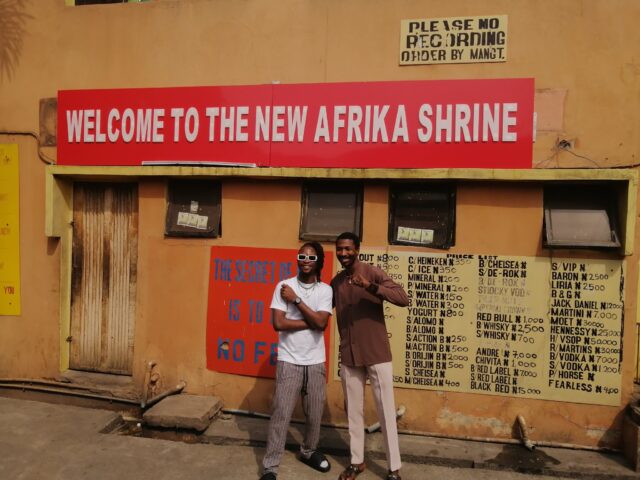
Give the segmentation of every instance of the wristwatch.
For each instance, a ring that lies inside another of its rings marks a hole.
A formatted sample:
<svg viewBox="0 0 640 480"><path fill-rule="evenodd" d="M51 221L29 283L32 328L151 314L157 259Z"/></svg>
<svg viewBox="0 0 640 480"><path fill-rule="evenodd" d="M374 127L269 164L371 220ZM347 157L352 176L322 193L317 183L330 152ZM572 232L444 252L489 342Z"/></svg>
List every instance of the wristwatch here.
<svg viewBox="0 0 640 480"><path fill-rule="evenodd" d="M300 297L296 297L293 302L295 305L299 305L302 301Z"/></svg>

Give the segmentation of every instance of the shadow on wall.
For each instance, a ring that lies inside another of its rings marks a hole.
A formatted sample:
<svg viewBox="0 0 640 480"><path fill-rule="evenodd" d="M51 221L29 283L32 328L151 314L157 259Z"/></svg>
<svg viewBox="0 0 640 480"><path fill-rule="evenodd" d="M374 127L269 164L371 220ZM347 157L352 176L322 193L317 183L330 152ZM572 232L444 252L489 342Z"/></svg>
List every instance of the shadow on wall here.
<svg viewBox="0 0 640 480"><path fill-rule="evenodd" d="M23 38L26 31L26 21L34 17L26 13L27 4L32 0L0 0L0 82L5 78L9 79L13 76L18 65L23 43Z"/></svg>

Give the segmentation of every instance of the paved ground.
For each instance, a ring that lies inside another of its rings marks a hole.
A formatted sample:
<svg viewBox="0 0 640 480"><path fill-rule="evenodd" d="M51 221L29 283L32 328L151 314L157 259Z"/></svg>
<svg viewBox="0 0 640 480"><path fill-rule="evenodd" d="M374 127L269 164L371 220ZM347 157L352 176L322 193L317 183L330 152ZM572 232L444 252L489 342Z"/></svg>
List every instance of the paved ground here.
<svg viewBox="0 0 640 480"><path fill-rule="evenodd" d="M265 430L266 421L236 417L217 420L206 433L205 440L218 443L198 444L101 432L113 428L120 416L112 411L93 409L0 397L0 479L23 480L65 480L88 479L94 480L207 479L249 480L258 478L264 449L260 447ZM404 480L443 478L454 480L510 480L532 478L541 480L554 478L550 476L516 473L505 468L546 465L540 472L555 476L602 479L640 478L624 465L620 457L589 452L558 449L538 449L531 455L520 446L450 441L443 439L404 436L401 440L405 463L402 472ZM285 453L279 479L335 480L348 459L337 454L329 456L334 468L329 473L321 474L298 462L290 451ZM383 479L386 467L377 454L375 433L369 440L369 469L358 480ZM344 431L323 430L323 440L334 453L344 452ZM293 443L300 427L294 425L291 431ZM513 461L518 458L525 458L525 462Z"/></svg>

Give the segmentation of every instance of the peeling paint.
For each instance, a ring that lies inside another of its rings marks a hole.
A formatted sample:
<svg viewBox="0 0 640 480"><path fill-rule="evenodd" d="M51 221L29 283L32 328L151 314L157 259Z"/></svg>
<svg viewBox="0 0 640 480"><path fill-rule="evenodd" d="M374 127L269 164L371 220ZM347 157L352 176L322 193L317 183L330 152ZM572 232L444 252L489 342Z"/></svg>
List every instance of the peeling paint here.
<svg viewBox="0 0 640 480"><path fill-rule="evenodd" d="M591 438L598 439L607 432L605 428L587 428L586 431L587 436Z"/></svg>
<svg viewBox="0 0 640 480"><path fill-rule="evenodd" d="M586 433L587 437L606 443L614 443L620 438L621 431L617 429L610 429L606 427L591 427L586 429Z"/></svg>
<svg viewBox="0 0 640 480"><path fill-rule="evenodd" d="M440 409L440 411L436 420L439 426L445 429L467 429L471 427L475 428L482 427L490 429L492 434L496 436L510 436L512 427L497 418L489 417L482 417L462 414L458 412L454 412L447 408Z"/></svg>

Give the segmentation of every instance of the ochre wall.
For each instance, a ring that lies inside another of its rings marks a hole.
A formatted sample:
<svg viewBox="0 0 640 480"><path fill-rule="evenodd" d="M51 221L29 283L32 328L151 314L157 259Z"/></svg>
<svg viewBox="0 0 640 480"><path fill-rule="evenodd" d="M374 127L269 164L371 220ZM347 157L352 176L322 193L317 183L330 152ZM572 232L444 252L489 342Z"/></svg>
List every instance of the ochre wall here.
<svg viewBox="0 0 640 480"><path fill-rule="evenodd" d="M273 381L207 371L204 344L206 325L208 259L210 245L224 245L285 248L297 248L302 180L255 180L223 179L222 238L215 240L189 239L164 239L163 234L165 211L165 181L161 179L141 180L140 191L139 287L134 378L142 378L147 360L156 361L166 388L183 379L188 382L188 391L219 395L227 407L268 413L273 389ZM527 418L535 438L564 443L593 444L616 444L620 408L472 394L404 389L397 388L396 401L408 407L400 423L402 429L484 437L511 437L514 418L521 414ZM548 256L541 248L542 211L542 187L541 183L460 182L457 191L457 234L452 253L467 253L533 256ZM388 182L373 181L365 183L363 222L363 247L387 246ZM328 385L328 406L325 421L344 423L343 398L340 382L330 379ZM630 392L630 362L626 361L622 398L627 398ZM367 421L372 424L376 418L372 402L367 404ZM565 253L568 257L594 256L586 252ZM629 328L625 344L633 344L633 329ZM327 243L324 248L334 253L333 244ZM412 250L407 247L395 247L402 250ZM575 428L576 422L586 428Z"/></svg>
<svg viewBox="0 0 640 480"><path fill-rule="evenodd" d="M634 0L580 0L520 2L489 0L479 5L473 0L449 2L409 0L400 5L383 1L357 0L300 1L158 0L138 4L65 7L63 0L46 0L25 5L21 33L22 45L9 69L3 72L0 111L5 113L2 127L36 130L38 114L37 99L54 96L63 89L154 87L280 83L533 77L539 92L564 91L540 112L539 125L552 130L539 131L534 151L534 164L550 168L561 166L606 167L637 163L640 123L633 107L640 101L638 50L640 34L634 22L640 13L640 5ZM501 63L446 65L398 66L400 23L401 19L482 15L508 15L508 61ZM576 152L587 159L552 149L558 135L576 141ZM560 114L564 125L544 121Z"/></svg>
<svg viewBox="0 0 640 480"><path fill-rule="evenodd" d="M19 167L20 262L21 308L21 316L0 316L0 377L39 377L54 377L58 372L58 361L60 322L59 311L60 273L59 242L55 239L46 237L43 230L45 217L45 165L39 160L34 139L27 136L14 136L6 138L0 137L2 143L14 143L18 145Z"/></svg>
<svg viewBox="0 0 640 480"><path fill-rule="evenodd" d="M38 101L65 89L77 89L286 83L526 77L536 78L538 125L533 167L546 168L636 166L640 141L640 123L636 105L640 104L640 32L636 26L640 5L636 0L539 0L532 2L460 0L456 1L310 0L162 0L136 4L66 7L63 0L25 2L15 28L21 42L12 52L16 61L0 65L0 131L38 131ZM214 241L164 238L165 180L141 179L139 185L139 252L133 382L142 386L145 362L156 360L164 388L184 378L190 393L218 394L228 407L267 412L274 382L207 371L204 348L209 247L215 245L297 248L302 181L228 178L223 180L223 237ZM400 428L472 436L511 437L514 417L521 413L529 421L534 439L590 445L617 445L622 411L631 392L634 369L637 274L637 254L627 258L622 406L611 407L455 393L396 389L397 402L408 406ZM0 377L53 378L60 372L60 338L61 240L45 237L45 165L38 157L34 141L29 136L0 134L0 142L19 144L22 315L0 317ZM456 245L451 252L544 256L541 246L542 191L538 183L462 182L457 191ZM401 19L483 15L507 15L510 27L507 63L398 67L399 28ZM388 181L376 180L365 183L364 246L387 246ZM326 421L345 422L340 384L330 380ZM574 154L554 148L559 137L575 142ZM367 421L374 421L373 406L367 403ZM44 148L46 154L55 158L55 149ZM567 252L566 256L585 256L584 252Z"/></svg>

